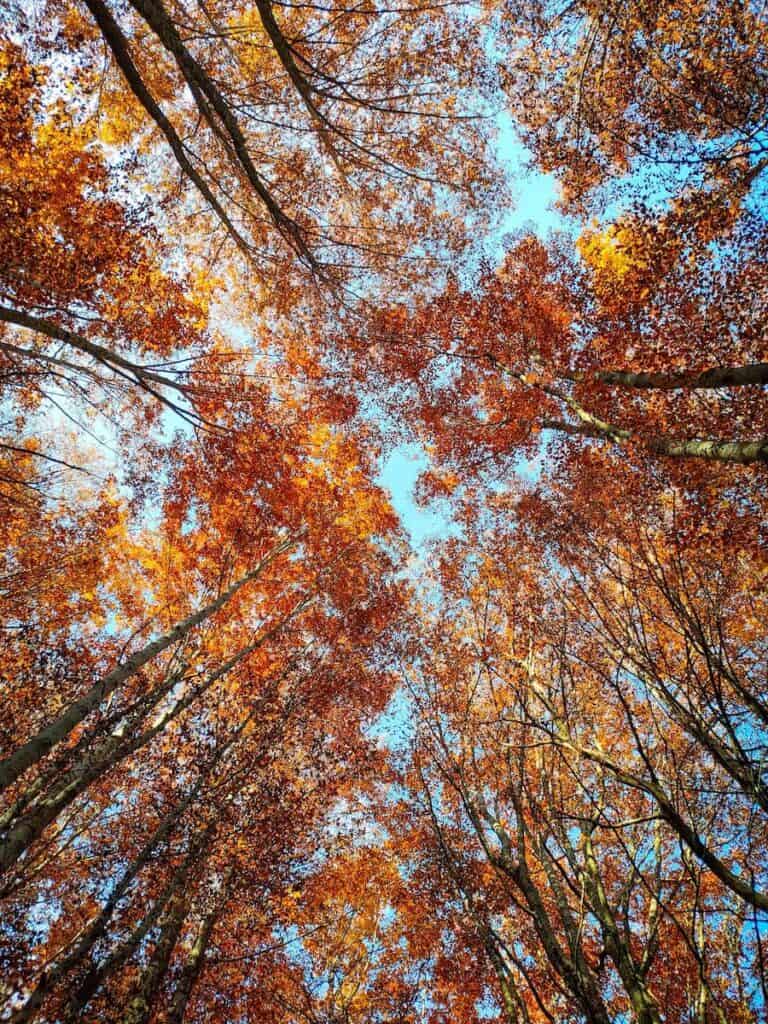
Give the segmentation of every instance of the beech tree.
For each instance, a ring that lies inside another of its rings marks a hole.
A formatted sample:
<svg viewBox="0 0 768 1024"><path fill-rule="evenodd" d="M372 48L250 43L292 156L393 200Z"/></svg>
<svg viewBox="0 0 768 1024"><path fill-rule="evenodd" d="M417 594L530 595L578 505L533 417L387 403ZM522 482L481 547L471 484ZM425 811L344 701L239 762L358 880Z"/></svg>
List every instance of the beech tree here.
<svg viewBox="0 0 768 1024"><path fill-rule="evenodd" d="M695 677L732 641L721 617L717 644L678 631L673 609L702 625L711 609L704 593L678 589L670 607L646 577L626 586L627 574L600 562L604 583L598 585L582 561L543 577L541 555L496 537L494 543L455 552L443 571L451 599L434 619L433 633L419 636L406 672L422 722L409 771L421 827L431 833L432 863L454 889L463 926L481 942L495 974L508 1020L576 1018L610 1020L625 1012L640 1022L668 1019L726 1020L751 1011L749 992L761 991L762 938L756 912L763 910L762 860L756 852L763 842L757 763L740 768L742 784L733 789L735 764L718 741L719 724L695 704ZM735 1004L727 972L734 929L751 948L737 969L751 975ZM739 679L744 696L721 697L722 714L742 724L751 699L747 679ZM656 647L662 636L667 644L687 643L686 682L672 681L671 650ZM671 570L658 564L646 548L644 566L654 566L672 594ZM620 619L642 651L617 641ZM760 759L759 725L749 726L750 750ZM662 951L675 947L675 975ZM748 666L753 659L739 637L740 654Z"/></svg>
<svg viewBox="0 0 768 1024"><path fill-rule="evenodd" d="M433 448L437 473L458 480L466 470L510 466L512 456L534 456L544 431L566 452L585 440L643 460L703 460L746 464L766 461L763 389L767 379L762 332L755 318L761 316L765 265L759 247L751 260L712 267L707 290L690 294L688 274L670 272L659 289L658 303L638 314L634 264L609 246L607 258L594 241L583 245L589 267L578 267L560 239L547 246L530 236L515 243L501 267L487 270L471 290L453 282L443 294L414 314L401 307L374 317L354 341L355 361L362 375L372 370L391 383L393 405L409 399L423 442Z"/></svg>
<svg viewBox="0 0 768 1024"><path fill-rule="evenodd" d="M300 301L298 267L337 286L368 271L386 269L405 256L409 240L461 247L467 229L460 218L434 217L434 194L456 187L469 207L478 206L491 183L481 132L464 130L474 113L456 106L463 92L479 84L483 47L470 17L446 18L444 5L364 7L259 4L230 8L135 3L127 8L96 1L84 10L54 3L43 8L34 20L39 44L29 52L45 66L51 57L42 50L46 39L68 69L77 91L82 132L114 150L134 152L137 173L124 163L120 175L143 186L148 177L162 196L163 219L191 224L214 253L233 248L255 273L254 289L263 290L286 309ZM388 207L403 200L403 186L408 197L395 227ZM107 50L104 80L95 70ZM420 53L429 46L435 59L425 62Z"/></svg>

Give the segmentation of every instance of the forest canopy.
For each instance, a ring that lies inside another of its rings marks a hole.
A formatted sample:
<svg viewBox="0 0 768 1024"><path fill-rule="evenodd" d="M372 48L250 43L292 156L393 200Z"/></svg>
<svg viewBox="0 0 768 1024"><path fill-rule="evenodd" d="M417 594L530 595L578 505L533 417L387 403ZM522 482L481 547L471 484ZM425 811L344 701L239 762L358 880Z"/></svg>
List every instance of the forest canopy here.
<svg viewBox="0 0 768 1024"><path fill-rule="evenodd" d="M767 1024L768 995L768 10L754 0L90 0L4 0L0 35L0 1023L33 1024ZM409 458L419 470L415 487L396 475ZM433 525L426 538L415 529L419 507ZM543 218L535 189L553 197Z"/></svg>

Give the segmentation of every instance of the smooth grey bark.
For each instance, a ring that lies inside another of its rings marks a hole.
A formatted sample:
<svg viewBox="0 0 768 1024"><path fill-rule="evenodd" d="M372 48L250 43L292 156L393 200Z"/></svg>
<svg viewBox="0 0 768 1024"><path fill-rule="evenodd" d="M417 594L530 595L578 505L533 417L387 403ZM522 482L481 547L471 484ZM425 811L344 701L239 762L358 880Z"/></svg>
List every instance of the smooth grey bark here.
<svg viewBox="0 0 768 1024"><path fill-rule="evenodd" d="M674 830L682 841L700 861L704 863L723 884L748 904L759 910L768 911L768 895L758 890L741 875L735 873L710 849L690 823L685 820L676 808L671 798L657 781L643 778L623 769L603 753L573 742L564 731L558 734L552 733L552 737L562 746L576 754L605 767L623 784L646 793L655 801L660 815Z"/></svg>
<svg viewBox="0 0 768 1024"><path fill-rule="evenodd" d="M94 745L122 722L139 720L143 708L154 701L156 690L148 694L143 695L127 707L102 717L90 731L84 733L76 744L65 751L62 758L52 760L44 770L40 771L30 784L18 793L12 804L0 816L0 833L5 833L9 827L41 793L60 779L67 765L83 758ZM177 679L183 678L178 674Z"/></svg>
<svg viewBox="0 0 768 1024"><path fill-rule="evenodd" d="M187 891L179 888L172 896L165 913L157 943L151 957L142 970L135 989L129 1001L122 1019L123 1024L147 1024L152 1012L152 1008L158 991L169 965L171 957L181 934L189 909L191 897Z"/></svg>
<svg viewBox="0 0 768 1024"><path fill-rule="evenodd" d="M656 438L650 443L651 450L673 458L697 458L720 462L744 464L768 462L768 438L763 438L745 441L730 441L710 439L676 440L665 438Z"/></svg>
<svg viewBox="0 0 768 1024"><path fill-rule="evenodd" d="M602 882L590 828L584 832L584 870L582 875L592 908L600 924L606 951L617 969L630 1002L636 1024L662 1024L658 1005L646 983L643 974L622 937Z"/></svg>
<svg viewBox="0 0 768 1024"><path fill-rule="evenodd" d="M174 23L160 0L131 0L131 4L151 28L166 49L174 58L204 119L218 137L232 150L251 187L267 209L272 220L281 235L303 262L313 270L318 270L317 262L309 249L299 226L281 208L265 184L255 166L248 150L247 140L231 107L210 75L205 71L186 47Z"/></svg>
<svg viewBox="0 0 768 1024"><path fill-rule="evenodd" d="M194 836L184 860L175 871L161 894L144 917L125 939L116 946L102 962L93 964L70 997L64 1009L63 1020L67 1024L83 1020L82 1015L107 978L125 964L159 920L168 906L175 907L179 897L184 897L186 884L212 831L210 826Z"/></svg>
<svg viewBox="0 0 768 1024"><path fill-rule="evenodd" d="M510 788L518 819L518 848L515 856L509 835L486 809L478 810L469 794L462 791L462 800L486 856L491 864L510 880L522 896L530 914L532 923L548 960L567 988L590 1024L612 1024L594 974L585 958L579 942L571 942L571 954L563 948L539 890L531 875L526 856L525 828L522 822L521 813L516 794ZM495 852L487 843L482 818L486 819L500 843L500 852ZM568 929L569 915L562 899L556 900L564 926Z"/></svg>
<svg viewBox="0 0 768 1024"><path fill-rule="evenodd" d="M251 248L236 227L205 180L192 163L182 140L147 87L131 57L128 42L118 24L102 0L84 0L87 5L129 86L134 95L164 135L181 170L194 185L202 197L214 212L240 250L247 254Z"/></svg>
<svg viewBox="0 0 768 1024"><path fill-rule="evenodd" d="M181 969L171 1000L171 1004L163 1024L182 1024L186 1010L195 985L203 969L211 937L213 930L225 907L232 883L233 872L231 868L226 874L222 883L222 892L211 909L203 916L194 941Z"/></svg>
<svg viewBox="0 0 768 1024"><path fill-rule="evenodd" d="M686 440L659 436L648 439L638 438L638 442L645 445L653 453L673 458L695 458L726 463L748 464L768 462L768 438L749 440L691 439ZM574 424L559 420L543 419L542 428L572 435L605 440L618 444L631 440L631 432L619 428L601 429L584 423Z"/></svg>
<svg viewBox="0 0 768 1024"><path fill-rule="evenodd" d="M218 767L263 705L263 700L258 700L232 734L215 753L187 796L168 813L113 889L106 903L68 954L44 972L29 999L13 1016L8 1024L26 1024L31 1020L44 999L71 970L77 967L90 952L97 940L105 934L109 923L119 903L143 868L150 862L159 846L168 838L188 807L196 801L201 792L204 783ZM173 881L149 913L133 932L115 948L101 964L92 966L70 999L65 1017L67 1022L79 1019L79 1015L96 993L107 975L122 966L155 924L177 882ZM190 867L199 847L193 847L187 859L186 871ZM286 672L277 677L267 692L270 697ZM292 615L310 599L305 599L293 610ZM203 842L206 833L198 833L198 841ZM187 877L182 872L180 884Z"/></svg>

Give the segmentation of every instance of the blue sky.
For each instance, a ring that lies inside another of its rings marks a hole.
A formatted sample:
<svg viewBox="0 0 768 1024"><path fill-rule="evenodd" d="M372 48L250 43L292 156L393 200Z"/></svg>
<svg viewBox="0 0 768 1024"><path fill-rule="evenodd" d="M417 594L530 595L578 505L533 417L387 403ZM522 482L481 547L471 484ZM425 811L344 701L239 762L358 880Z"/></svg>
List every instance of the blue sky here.
<svg viewBox="0 0 768 1024"><path fill-rule="evenodd" d="M385 459L378 480L390 493L392 502L410 538L413 548L419 552L430 539L447 536L451 531L450 522L436 504L424 508L416 505L414 498L414 487L419 474L427 468L428 462L423 450L418 443L397 446Z"/></svg>

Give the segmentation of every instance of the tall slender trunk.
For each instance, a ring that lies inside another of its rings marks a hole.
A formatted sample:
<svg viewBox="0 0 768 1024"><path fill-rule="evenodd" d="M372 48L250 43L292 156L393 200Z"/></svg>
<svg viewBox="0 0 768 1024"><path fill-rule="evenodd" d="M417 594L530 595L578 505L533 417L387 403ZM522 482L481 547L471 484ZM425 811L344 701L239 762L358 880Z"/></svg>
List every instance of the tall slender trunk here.
<svg viewBox="0 0 768 1024"><path fill-rule="evenodd" d="M508 1024L529 1024L529 1016L524 1002L520 997L515 982L500 950L499 939L486 918L478 911L473 893L465 884L460 868L453 853L446 842L440 822L435 810L430 791L422 775L422 782L429 809L433 831L437 839L442 857L442 862L482 942L497 977Z"/></svg>
<svg viewBox="0 0 768 1024"><path fill-rule="evenodd" d="M151 957L141 971L137 984L122 1017L122 1024L147 1024L157 995L185 923L190 906L191 897L188 891L178 890L171 899L166 910L158 939Z"/></svg>
<svg viewBox="0 0 768 1024"><path fill-rule="evenodd" d="M185 960L172 996L170 1008L164 1019L164 1024L182 1024L188 1003L195 985L203 969L212 932L225 907L232 883L233 873L230 868L222 883L222 892L212 908L202 919L193 944Z"/></svg>
<svg viewBox="0 0 768 1024"><path fill-rule="evenodd" d="M128 42L114 18L102 0L85 0L103 36L134 95L157 125L165 137L180 168L193 184L224 226L243 253L248 254L250 250L249 245L235 226L203 177L197 170L187 154L183 141L147 87L131 57Z"/></svg>
<svg viewBox="0 0 768 1024"><path fill-rule="evenodd" d="M113 889L99 914L92 920L69 953L41 976L36 988L25 1003L10 1020L9 1024L28 1024L44 999L69 972L84 960L95 944L106 932L107 927L119 903L143 868L148 864L161 844L169 837L187 809L196 801L206 780L217 768L258 712L262 702L257 702L233 733L216 752L187 795L167 813L155 831ZM121 966L130 956L156 922L166 903L177 886L182 884L200 847L193 845L189 855L151 911L126 939L118 945L100 966L93 966L70 998L66 1018L67 1022L79 1019L79 1015L97 991L106 976ZM206 836L204 832L198 834L198 841L202 843ZM281 674L270 689L270 694L279 683Z"/></svg>
<svg viewBox="0 0 768 1024"><path fill-rule="evenodd" d="M571 994L590 1024L612 1024L595 977L579 946L574 947L574 956L570 956L562 946L541 894L530 872L525 853L524 826L520 825L518 830L520 834L516 856L512 852L512 845L508 835L489 813L485 815L500 841L502 849L500 854L494 852L485 839L482 823L475 807L465 792L464 803L485 853L491 864L510 880L523 897L531 917L531 921L548 960ZM520 810L517 800L513 797L518 815Z"/></svg>
<svg viewBox="0 0 768 1024"><path fill-rule="evenodd" d="M246 138L232 109L214 81L186 47L176 26L168 14L161 0L131 0L131 4L143 18L175 60L205 121L219 138L226 133L224 140L246 176L251 187L267 209L273 222L285 240L302 260L313 269L318 269L315 258L310 251L298 225L283 211L256 168L250 155Z"/></svg>
<svg viewBox="0 0 768 1024"><path fill-rule="evenodd" d="M121 942L99 964L93 964L67 1001L62 1017L65 1024L83 1020L83 1013L108 977L121 968L133 954L166 911L164 919L178 907L179 901L188 898L187 883L193 871L199 863L201 854L212 835L212 826L197 833L190 845L185 859L174 872L164 889L145 916Z"/></svg>
<svg viewBox="0 0 768 1024"><path fill-rule="evenodd" d="M65 975L79 964L90 952L95 944L105 933L108 925L119 903L126 894L135 879L148 864L162 844L168 839L188 808L194 801L201 790L203 779L202 774L188 794L167 812L150 837L113 887L108 898L96 916L91 920L67 954L42 973L35 988L26 1001L11 1017L9 1024L27 1024L33 1017L45 998Z"/></svg>
<svg viewBox="0 0 768 1024"><path fill-rule="evenodd" d="M646 779L625 770L604 753L572 741L560 722L563 731L551 737L561 745L576 754L605 767L622 783L634 789L644 792L655 801L660 815L674 830L685 845L699 860L703 862L724 885L751 906L759 910L768 911L768 894L758 890L746 880L746 876L734 872L713 851L701 837L696 829L682 817L671 798L658 782Z"/></svg>
<svg viewBox="0 0 768 1024"><path fill-rule="evenodd" d="M651 450L672 458L698 458L713 461L746 464L758 462L768 463L768 438L745 441L728 441L713 439L678 440L663 437L652 440L649 446Z"/></svg>
<svg viewBox="0 0 768 1024"><path fill-rule="evenodd" d="M47 826L100 776L141 745L137 738L125 734L137 727L172 689L179 677L171 677L156 687L148 700L139 706L124 725L105 737L97 740L70 769L58 775L43 796L36 792L38 780L43 780L39 789L43 789L47 773L42 773L27 789L22 798L28 810L7 822L0 830L0 874L12 866L42 833Z"/></svg>
<svg viewBox="0 0 768 1024"><path fill-rule="evenodd" d="M224 607L241 588L257 578L272 561L295 543L295 539L289 539L276 546L255 568L243 576L215 599L180 622L167 633L150 642L101 679L82 697L73 702L60 716L40 731L0 764L0 793L9 787L27 770L41 760L59 742L65 737L108 696L142 667L185 636L193 629Z"/></svg>
<svg viewBox="0 0 768 1024"><path fill-rule="evenodd" d="M572 956L568 956L561 947L539 891L532 879L525 858L521 857L518 866L518 884L531 913L535 929L541 940L548 957L579 1005L590 1024L610 1024L610 1018L594 974L586 960L579 941L570 944L572 948ZM562 914L564 902L561 897L557 902Z"/></svg>
<svg viewBox="0 0 768 1024"><path fill-rule="evenodd" d="M637 442L644 445L653 453L673 458L696 458L727 463L746 464L768 462L768 438L742 441L738 440L698 439L683 440L662 436L644 439L638 435ZM632 439L633 435L627 430L616 428L605 430L583 423L576 424L546 418L542 422L542 428L572 435L604 440L612 443L621 444Z"/></svg>
<svg viewBox="0 0 768 1024"><path fill-rule="evenodd" d="M489 931L484 940L485 948L496 975L508 1024L528 1024L530 1018L524 1002L520 996L512 976L499 951ZM180 1020L173 1024L181 1024Z"/></svg>
<svg viewBox="0 0 768 1024"><path fill-rule="evenodd" d="M639 966L634 960L630 950L622 938L603 884L592 840L591 830L584 831L584 866L583 877L592 908L600 924L606 950L619 974L630 1001L635 1024L662 1024L658 1005L646 983Z"/></svg>
<svg viewBox="0 0 768 1024"><path fill-rule="evenodd" d="M148 707L156 705L159 686L154 691L143 695L127 707L102 717L91 730L84 731L78 742L64 751L62 756L51 760L24 789L18 792L13 802L0 816L0 833L6 832L8 828L45 789L59 782L67 765L83 759L96 744L101 742L104 737L121 729L126 732L125 724L139 721L144 717L143 710ZM183 679L183 672L176 672L167 677L172 686Z"/></svg>
<svg viewBox="0 0 768 1024"><path fill-rule="evenodd" d="M541 941L548 959L569 990L590 1024L611 1024L607 1009L600 994L599 988L588 966L580 954L578 963L566 955L558 941L540 895L526 869L519 875L520 887L531 914L535 930Z"/></svg>

